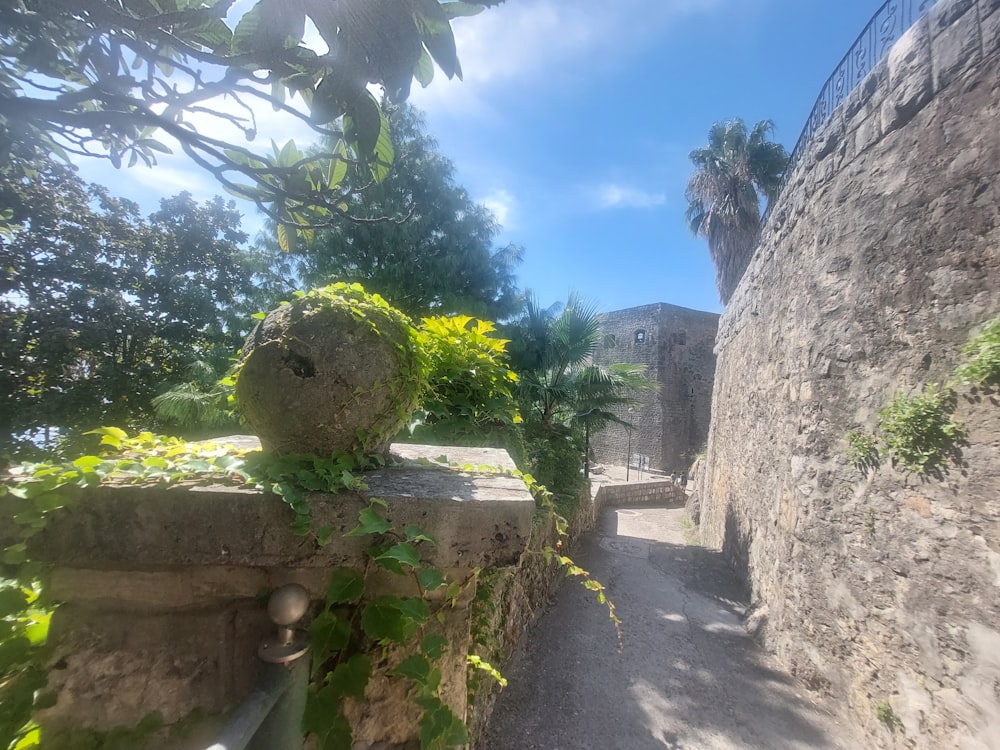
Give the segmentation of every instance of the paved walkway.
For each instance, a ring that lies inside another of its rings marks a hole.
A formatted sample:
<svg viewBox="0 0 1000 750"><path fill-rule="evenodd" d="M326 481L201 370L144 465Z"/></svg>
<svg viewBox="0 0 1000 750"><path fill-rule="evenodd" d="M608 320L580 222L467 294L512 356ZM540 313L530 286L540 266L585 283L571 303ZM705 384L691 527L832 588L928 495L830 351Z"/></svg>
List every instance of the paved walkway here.
<svg viewBox="0 0 1000 750"><path fill-rule="evenodd" d="M818 705L756 646L742 625L743 595L717 553L686 543L681 525L682 509L646 508L608 508L602 516L598 531L585 537L574 558L607 587L623 621L624 651L619 655L616 636L605 611L586 590L571 580L563 583L553 605L529 635L527 650L518 653L505 671L510 683L500 696L495 711L478 750L756 750L823 748L857 750L866 746L829 712L836 707Z"/></svg>

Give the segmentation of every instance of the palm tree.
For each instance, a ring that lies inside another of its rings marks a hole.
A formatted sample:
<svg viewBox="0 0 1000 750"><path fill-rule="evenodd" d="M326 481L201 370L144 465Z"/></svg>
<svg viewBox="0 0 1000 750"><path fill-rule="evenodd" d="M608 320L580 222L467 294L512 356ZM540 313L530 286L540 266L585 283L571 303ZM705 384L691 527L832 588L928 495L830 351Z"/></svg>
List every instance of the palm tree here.
<svg viewBox="0 0 1000 750"><path fill-rule="evenodd" d="M744 121L737 118L713 125L709 132L709 146L693 150L689 156L696 168L686 187L687 208L686 219L692 231L705 237L716 269L717 286L723 303L727 303L746 269L759 241L761 228L761 193L769 203L776 198L789 158L784 147L767 139L774 127L770 120L759 121L748 134Z"/></svg>
<svg viewBox="0 0 1000 750"><path fill-rule="evenodd" d="M619 364L606 367L591 364L592 356L600 341L600 315L595 304L572 292L565 306L541 307L529 292L523 316L507 329L512 339L508 349L513 367L520 375L519 394L529 440L535 436L551 448L561 444L577 456L575 468L562 465L554 469L578 473L580 453L589 453L589 434L611 422L622 422L613 412L615 407L637 403L635 396L656 386L647 379L643 365ZM547 483L559 482L562 478L547 477L549 472L535 467Z"/></svg>

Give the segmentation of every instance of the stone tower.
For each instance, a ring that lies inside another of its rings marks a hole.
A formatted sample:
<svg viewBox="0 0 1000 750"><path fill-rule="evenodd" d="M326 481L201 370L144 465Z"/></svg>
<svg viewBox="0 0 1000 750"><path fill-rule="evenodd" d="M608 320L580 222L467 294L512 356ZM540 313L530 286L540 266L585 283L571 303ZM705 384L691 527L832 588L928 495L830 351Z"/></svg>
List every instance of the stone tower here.
<svg viewBox="0 0 1000 750"><path fill-rule="evenodd" d="M649 377L659 385L658 392L645 395L631 412L621 408L618 416L633 424L632 430L613 424L591 438L591 448L596 462L623 465L628 459L630 446L633 465L637 467L640 455L649 468L668 472L687 470L697 452L705 446L708 434L715 367L714 345L720 315L662 303L655 303L607 313L603 316L601 341L594 356L594 364L632 363L645 365Z"/></svg>

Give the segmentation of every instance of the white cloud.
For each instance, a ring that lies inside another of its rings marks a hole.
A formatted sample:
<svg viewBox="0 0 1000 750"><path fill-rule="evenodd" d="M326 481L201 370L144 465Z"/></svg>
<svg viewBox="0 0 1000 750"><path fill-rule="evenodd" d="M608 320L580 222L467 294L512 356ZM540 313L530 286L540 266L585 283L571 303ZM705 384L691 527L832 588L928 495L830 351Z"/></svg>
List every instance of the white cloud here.
<svg viewBox="0 0 1000 750"><path fill-rule="evenodd" d="M667 202L666 194L662 192L652 192L633 187L613 183L609 183L600 186L592 191L593 199L597 206L602 209L623 208L650 208L663 205Z"/></svg>
<svg viewBox="0 0 1000 750"><path fill-rule="evenodd" d="M479 202L491 211L494 215L499 223L508 231L511 227L511 221L515 208L515 198L510 192L504 189L498 189L483 197Z"/></svg>
<svg viewBox="0 0 1000 750"><path fill-rule="evenodd" d="M492 86L513 83L530 86L546 86L557 75L587 74L597 67L624 63L629 55L653 39L681 17L715 9L723 0L564 0L511 0L474 17L455 19L453 26L465 81L446 81L440 71L428 89L414 88L413 101L424 109L445 109L488 114L486 89Z"/></svg>

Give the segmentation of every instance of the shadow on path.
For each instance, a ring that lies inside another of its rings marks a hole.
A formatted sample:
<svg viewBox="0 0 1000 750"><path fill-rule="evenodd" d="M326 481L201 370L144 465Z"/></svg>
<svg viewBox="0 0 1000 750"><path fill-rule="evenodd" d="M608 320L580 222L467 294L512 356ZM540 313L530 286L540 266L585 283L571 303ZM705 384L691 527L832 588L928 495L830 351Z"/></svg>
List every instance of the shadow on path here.
<svg viewBox="0 0 1000 750"><path fill-rule="evenodd" d="M861 748L865 744L837 722L827 708L816 704L747 636L742 619L746 603L740 586L718 553L685 543L679 520L684 509L644 507L606 509L596 532L584 538L575 560L605 584L623 622L625 649L619 655L615 634L606 612L587 591L572 581L564 582L551 609L532 632L526 650L518 653L506 671L510 684L501 695L478 750L594 750L697 749Z"/></svg>

